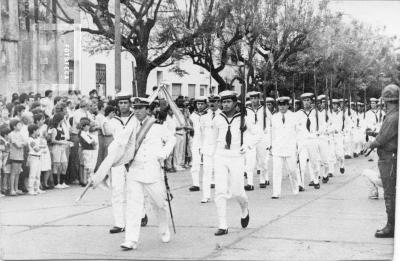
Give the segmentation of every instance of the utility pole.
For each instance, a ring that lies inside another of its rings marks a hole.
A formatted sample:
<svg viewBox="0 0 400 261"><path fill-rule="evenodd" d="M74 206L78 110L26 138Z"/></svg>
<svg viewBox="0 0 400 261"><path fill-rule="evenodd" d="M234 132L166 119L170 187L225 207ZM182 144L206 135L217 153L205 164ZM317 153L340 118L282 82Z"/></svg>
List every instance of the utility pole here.
<svg viewBox="0 0 400 261"><path fill-rule="evenodd" d="M115 57L115 92L117 93L121 91L121 40L120 21L121 17L120 6L120 0L115 0L115 18L114 27L115 33L114 31L115 40L114 38L115 48L115 53L114 51Z"/></svg>

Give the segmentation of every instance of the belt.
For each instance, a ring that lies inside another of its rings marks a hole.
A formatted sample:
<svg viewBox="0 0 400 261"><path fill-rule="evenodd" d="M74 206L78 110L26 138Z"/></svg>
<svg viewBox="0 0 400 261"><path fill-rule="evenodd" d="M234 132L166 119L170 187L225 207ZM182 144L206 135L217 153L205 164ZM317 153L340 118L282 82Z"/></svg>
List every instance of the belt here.
<svg viewBox="0 0 400 261"><path fill-rule="evenodd" d="M36 157L40 157L40 155L36 155L30 154L28 156Z"/></svg>

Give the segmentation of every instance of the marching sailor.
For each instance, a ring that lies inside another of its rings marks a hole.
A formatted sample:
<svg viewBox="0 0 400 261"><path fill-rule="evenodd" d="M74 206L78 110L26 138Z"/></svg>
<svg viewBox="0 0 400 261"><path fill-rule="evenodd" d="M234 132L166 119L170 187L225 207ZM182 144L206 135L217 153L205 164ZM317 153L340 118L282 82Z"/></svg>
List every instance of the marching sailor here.
<svg viewBox="0 0 400 261"><path fill-rule="evenodd" d="M377 104L379 100L375 98L370 98L370 110L368 110L365 114L365 125L366 131L379 132L380 128L381 122L380 118L383 118L384 114L383 110L381 111L377 108ZM376 153L374 150L369 156L369 161L373 161L374 156L375 158ZM374 140L374 137L370 136L372 137L368 137L369 140Z"/></svg>
<svg viewBox="0 0 400 261"><path fill-rule="evenodd" d="M245 190L254 190L254 186L253 177L254 170L260 170L260 179L259 184L260 188L265 188L269 183L267 150L270 146L270 126L271 126L270 122L272 114L266 108L264 113L264 107L260 103L260 99L261 93L259 92L253 91L248 93L248 96L250 100L250 104L247 108L247 115L254 125L261 130L264 134L261 140L252 151L248 151L246 154L246 166L247 180L248 184L245 186Z"/></svg>
<svg viewBox="0 0 400 261"><path fill-rule="evenodd" d="M111 172L112 210L114 218L114 227L110 229L110 233L116 233L123 232L125 228L125 221L124 208L125 196L126 174L126 169L123 164L122 165L111 168ZM120 114L120 116L116 116L110 120L110 124L113 131L113 135L114 139L120 135L127 128L135 128L137 123L134 119L134 114L131 110L131 95L127 94L119 93L116 97Z"/></svg>
<svg viewBox="0 0 400 261"><path fill-rule="evenodd" d="M207 114L207 97L202 96L196 99L195 99L194 103L196 110L190 115L190 119L193 124L194 135L192 141L192 164L191 169L192 183L193 185L188 189L191 191L200 191L200 182L199 178L201 159L202 156L201 147L203 137L200 130L200 122L203 117Z"/></svg>
<svg viewBox="0 0 400 261"><path fill-rule="evenodd" d="M271 149L273 157L273 192L272 199L278 199L281 195L281 184L284 169L287 170L293 193L296 194L299 192L299 181L296 172L296 157L297 133L298 129L297 124L296 114L288 110L290 98L285 96L277 98L278 112L272 115L272 127L271 131L272 139L272 145Z"/></svg>
<svg viewBox="0 0 400 261"><path fill-rule="evenodd" d="M274 107L275 103L275 99L271 97L266 97L266 106L268 110L269 110L271 114L275 113L276 111Z"/></svg>
<svg viewBox="0 0 400 261"><path fill-rule="evenodd" d="M299 136L298 143L298 147L301 181L300 185L304 188L304 180L306 169L310 176L310 181L309 186L313 186L316 190L320 188L319 180L320 162L321 162L318 147L318 143L317 134L319 130L319 123L317 117L316 108L312 109L311 105L314 94L312 93L305 93L300 96L304 108L295 113L298 121Z"/></svg>
<svg viewBox="0 0 400 261"><path fill-rule="evenodd" d="M148 195L157 214L159 225L159 232L161 236L161 240L166 243L170 241L170 233L168 225L168 206L166 198L166 188L163 179L163 175L162 166L172 151L176 140L172 132L168 130L166 126L155 121L149 114L149 100L144 98L136 98L133 105L135 110L135 119L139 124L139 128L147 128L148 124L154 123L149 128L130 166L126 181L127 185L126 229L125 236L125 242L121 244L121 248L127 250L136 249L138 244L144 201L144 192Z"/></svg>
<svg viewBox="0 0 400 261"><path fill-rule="evenodd" d="M214 183L212 177L214 170L214 157L213 152L215 139L213 137L214 132L213 127L213 122L214 118L222 112L219 108L219 96L212 96L208 98L208 106L209 108L207 114L201 117L200 122L200 130L202 137L201 151L203 156L203 174L202 185L203 197L200 203L206 203L210 201L211 195L211 187Z"/></svg>
<svg viewBox="0 0 400 261"><path fill-rule="evenodd" d="M334 152L335 157L335 161L339 166L341 172L343 175L345 171L344 164L344 141L343 130L346 126L346 118L348 117L343 117L343 112L339 108L340 99L332 99L332 111L330 124L328 130L329 134L333 136ZM334 165L329 167L330 169L334 169Z"/></svg>
<svg viewBox="0 0 400 261"><path fill-rule="evenodd" d="M245 119L245 127L241 129L241 113L237 111L237 94L233 91L224 91L219 94L221 99L223 110L219 115L216 115L213 121L214 136L215 166L215 202L217 209L219 224L214 236L220 236L228 233L228 226L226 218L226 214L227 200L234 197L239 203L241 210L241 227L246 228L249 222L248 198L244 189L244 159L243 154L252 149L261 138L261 134L246 116ZM243 145L241 145L241 131L245 133Z"/></svg>
<svg viewBox="0 0 400 261"><path fill-rule="evenodd" d="M320 154L321 162L321 168L320 172L322 177L322 182L326 184L329 180L329 176L333 176L333 169L329 169L329 166L332 166L334 162L329 163L329 161L332 161L333 155L332 150L333 146L331 146L332 142L328 133L328 131L330 116L325 95L320 95L316 98L319 100L320 108L318 115L319 119L318 146Z"/></svg>

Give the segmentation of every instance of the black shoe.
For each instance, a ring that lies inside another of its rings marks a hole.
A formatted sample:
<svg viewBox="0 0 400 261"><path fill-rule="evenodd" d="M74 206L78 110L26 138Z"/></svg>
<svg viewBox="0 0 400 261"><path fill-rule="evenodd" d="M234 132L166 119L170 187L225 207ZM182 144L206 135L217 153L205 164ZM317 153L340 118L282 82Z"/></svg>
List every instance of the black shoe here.
<svg viewBox="0 0 400 261"><path fill-rule="evenodd" d="M329 177L327 176L328 177L323 177L322 181L323 183L327 183L329 181Z"/></svg>
<svg viewBox="0 0 400 261"><path fill-rule="evenodd" d="M349 155L345 155L345 157L343 158L347 159L351 159L351 156Z"/></svg>
<svg viewBox="0 0 400 261"><path fill-rule="evenodd" d="M177 172L175 168L171 168L171 170L170 168L168 172L172 173L176 173Z"/></svg>
<svg viewBox="0 0 400 261"><path fill-rule="evenodd" d="M320 184L319 183L315 185L314 188L316 189L320 189Z"/></svg>
<svg viewBox="0 0 400 261"><path fill-rule="evenodd" d="M259 186L261 188L266 188L267 184L266 186L266 183L260 183Z"/></svg>
<svg viewBox="0 0 400 261"><path fill-rule="evenodd" d="M254 190L254 186L252 185L248 185L244 186L244 189L247 191L253 191Z"/></svg>
<svg viewBox="0 0 400 261"><path fill-rule="evenodd" d="M367 160L370 162L371 162L374 160L372 159Z"/></svg>
<svg viewBox="0 0 400 261"><path fill-rule="evenodd" d="M198 191L200 191L200 187L198 186L191 186L189 189L189 191L193 192Z"/></svg>
<svg viewBox="0 0 400 261"><path fill-rule="evenodd" d="M279 199L279 197L275 196L270 197L273 199Z"/></svg>
<svg viewBox="0 0 400 261"><path fill-rule="evenodd" d="M353 153L353 157L356 158L359 156L357 153Z"/></svg>
<svg viewBox="0 0 400 261"><path fill-rule="evenodd" d="M340 168L340 173L343 174L344 174L345 170L345 168Z"/></svg>
<svg viewBox="0 0 400 261"><path fill-rule="evenodd" d="M264 183L268 186L269 184L270 186L270 181L269 180Z"/></svg>
<svg viewBox="0 0 400 261"><path fill-rule="evenodd" d="M333 176L333 174L332 173L328 173L328 178L334 177Z"/></svg>
<svg viewBox="0 0 400 261"><path fill-rule="evenodd" d="M309 184L309 186L315 186L315 184L312 180Z"/></svg>
<svg viewBox="0 0 400 261"><path fill-rule="evenodd" d="M246 217L245 218L241 218L241 224L242 228L246 228L248 226L249 222L249 210L248 213Z"/></svg>
<svg viewBox="0 0 400 261"><path fill-rule="evenodd" d="M384 228L376 231L375 236L377 238L393 238L394 236L394 227L390 225L387 224Z"/></svg>
<svg viewBox="0 0 400 261"><path fill-rule="evenodd" d="M215 184L211 184L210 187L212 189L216 188L215 187Z"/></svg>
<svg viewBox="0 0 400 261"><path fill-rule="evenodd" d="M299 192L304 192L305 190L303 186L299 186Z"/></svg>
<svg viewBox="0 0 400 261"><path fill-rule="evenodd" d="M112 229L111 228L109 232L111 233L111 234L123 232L125 231L125 228L122 228L114 226Z"/></svg>
<svg viewBox="0 0 400 261"><path fill-rule="evenodd" d="M219 229L213 234L216 236L221 236L227 234L228 234L228 229Z"/></svg>
<svg viewBox="0 0 400 261"><path fill-rule="evenodd" d="M145 215L141 220L141 227L145 227L147 225L148 221L148 218L146 213Z"/></svg>
<svg viewBox="0 0 400 261"><path fill-rule="evenodd" d="M247 180L247 174L248 173L244 172L244 176Z"/></svg>

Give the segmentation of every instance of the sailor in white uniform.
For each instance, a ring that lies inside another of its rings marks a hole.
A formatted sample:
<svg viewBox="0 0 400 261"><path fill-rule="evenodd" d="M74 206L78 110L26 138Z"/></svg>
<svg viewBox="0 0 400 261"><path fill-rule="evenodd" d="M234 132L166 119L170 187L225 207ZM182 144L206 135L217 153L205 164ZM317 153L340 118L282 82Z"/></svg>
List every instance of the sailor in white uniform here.
<svg viewBox="0 0 400 261"><path fill-rule="evenodd" d="M247 227L249 220L248 199L244 189L244 154L249 150L255 147L256 143L261 140L261 134L248 118L244 118L245 123L244 128L241 128L241 113L236 111L237 103L237 94L232 91L224 91L219 94L222 102L223 112L215 116L213 121L215 152L215 200L218 216L218 230L214 233L217 237L228 233L228 226L226 218L227 210L227 200L233 198L237 200L241 209L241 225L243 228ZM241 143L241 129L244 133L243 145Z"/></svg>
<svg viewBox="0 0 400 261"><path fill-rule="evenodd" d="M166 243L170 241L170 233L168 225L168 204L166 198L166 189L163 177L164 173L162 169L164 162L168 157L172 151L176 140L172 132L168 130L166 126L158 122L154 122L150 127L135 155L135 157L129 167L129 171L127 175L127 193L126 222L125 242L121 244L121 248L127 250L136 249L138 244L145 193L149 196L157 215L160 235L162 242ZM149 100L144 98L138 98L134 101L135 115L135 119L139 124L139 134L140 128L147 128L148 124L154 120L149 115Z"/></svg>

